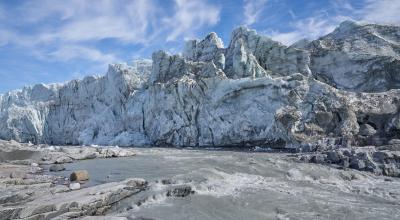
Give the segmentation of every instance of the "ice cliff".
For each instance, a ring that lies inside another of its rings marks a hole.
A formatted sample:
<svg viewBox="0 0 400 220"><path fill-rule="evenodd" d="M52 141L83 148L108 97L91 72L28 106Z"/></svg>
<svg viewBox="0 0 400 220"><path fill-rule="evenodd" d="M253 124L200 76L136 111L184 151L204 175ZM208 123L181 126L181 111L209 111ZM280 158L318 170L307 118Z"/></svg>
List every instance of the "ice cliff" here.
<svg viewBox="0 0 400 220"><path fill-rule="evenodd" d="M133 65L119 64L110 65L107 74L101 77L87 77L82 80L74 80L64 84L45 85L41 84L0 95L0 138L28 142L55 144L91 144L133 146L155 145L164 146L240 146L251 145L298 146L328 138L339 141L362 145L371 144L383 144L393 138L400 138L400 27L372 24L361 24L345 21L331 33L311 42L303 40L289 47L241 26L234 30L229 44L226 48L216 34L212 32L202 40L187 41L182 55L171 55L163 51L154 52L152 61L144 60L135 61Z"/></svg>

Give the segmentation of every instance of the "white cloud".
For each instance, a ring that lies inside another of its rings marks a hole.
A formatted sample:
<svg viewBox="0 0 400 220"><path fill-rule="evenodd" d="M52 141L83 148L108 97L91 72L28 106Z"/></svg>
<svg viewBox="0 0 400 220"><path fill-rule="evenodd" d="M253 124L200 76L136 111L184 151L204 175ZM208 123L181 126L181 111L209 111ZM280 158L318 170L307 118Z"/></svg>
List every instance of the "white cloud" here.
<svg viewBox="0 0 400 220"><path fill-rule="evenodd" d="M0 23L0 46L10 45L24 49L28 53L37 59L67 62L76 59L86 60L100 64L122 61L116 55L103 52L95 47L94 43L104 39L113 39L117 42L124 44L145 44L152 40L152 35L151 31L157 26L157 18L156 13L160 13L154 5L152 0L117 1L109 0L98 0L94 1L86 0L72 0L68 1L54 0L37 0L27 2L17 8L13 8L11 14L23 14L24 16L16 17L11 20L7 19L6 22ZM24 31L28 26L29 32ZM121 49L117 47L116 52ZM0 6L0 14L2 9Z"/></svg>
<svg viewBox="0 0 400 220"><path fill-rule="evenodd" d="M315 39L321 36L329 33L334 30L336 22L332 22L334 21L318 16L308 18L299 20L290 24L295 31L287 32L270 31L266 33L273 39L287 45L290 45L297 41L301 39ZM337 19L332 19L335 20Z"/></svg>
<svg viewBox="0 0 400 220"><path fill-rule="evenodd" d="M66 61L79 55L84 59L97 60L101 63L105 60L113 60L107 54L101 55L88 52L89 48L93 49L93 43L106 39L112 39L121 44L139 44L146 47L152 44L157 44L178 40L188 36L193 37L197 31L205 27L217 24L220 18L220 7L201 0L174 0L175 6L172 12L168 12L166 8L159 7L155 0L115 0L71 0L67 1L57 0L38 0L27 2L15 9L14 14L24 14L24 16L16 17L11 24L0 24L0 47L9 44L23 48L33 53L39 58L45 59L51 55L53 59L58 59ZM14 27L20 28L29 27L29 34ZM72 48L67 49L65 44ZM96 51L101 53L101 49Z"/></svg>
<svg viewBox="0 0 400 220"><path fill-rule="evenodd" d="M361 14L362 18L363 21L370 22L378 23L391 24L400 25L400 1L398 0L366 0L366 2L365 7L358 12L357 13Z"/></svg>
<svg viewBox="0 0 400 220"><path fill-rule="evenodd" d="M176 7L174 16L164 19L164 21L168 28L172 29L171 30L167 37L167 41L175 40L179 37L193 34L197 30L206 26L211 26L215 25L219 22L220 16L220 8L214 5L208 4L204 1L200 0L175 0Z"/></svg>
<svg viewBox="0 0 400 220"><path fill-rule="evenodd" d="M350 0L331 0L331 2L330 2L333 7L337 12L338 13L342 12L348 10L346 11L351 11L355 10L354 8L349 1Z"/></svg>
<svg viewBox="0 0 400 220"><path fill-rule="evenodd" d="M62 61L67 61L75 59L81 59L83 58L90 61L107 64L108 63L110 63L118 61L117 57L113 54L105 54L100 51L99 50L87 47L74 45L65 45L50 53L47 55L51 58Z"/></svg>
<svg viewBox="0 0 400 220"><path fill-rule="evenodd" d="M244 0L244 20L245 18L244 24L247 25L251 25L256 22L264 8L267 2L267 0Z"/></svg>
<svg viewBox="0 0 400 220"><path fill-rule="evenodd" d="M113 4L116 2L109 0L98 0L94 3L93 1L74 0L60 3L55 3L55 1L45 0L37 0L24 5L21 9L27 12L28 17L27 22L39 22L50 19L54 16L58 19L59 23L58 27L53 28L39 35L39 40L44 43L58 40L70 42L95 41L105 39L114 39L125 42L141 43L149 39L146 36L149 30L149 23L155 19L153 1L149 0L140 0L125 2L118 1L123 5Z"/></svg>
<svg viewBox="0 0 400 220"><path fill-rule="evenodd" d="M314 14L307 18L301 19L291 23L288 25L294 30L287 32L281 32L274 30L268 30L264 32L273 38L272 39L279 41L287 45L289 45L304 38L312 40L329 33L343 21L346 20L351 20L369 23L379 23L400 25L400 18L399 14L400 10L400 0L365 0L362 7L357 8L352 5L349 0L331 0L332 9L335 13L329 12L331 13L321 11L321 12Z"/></svg>

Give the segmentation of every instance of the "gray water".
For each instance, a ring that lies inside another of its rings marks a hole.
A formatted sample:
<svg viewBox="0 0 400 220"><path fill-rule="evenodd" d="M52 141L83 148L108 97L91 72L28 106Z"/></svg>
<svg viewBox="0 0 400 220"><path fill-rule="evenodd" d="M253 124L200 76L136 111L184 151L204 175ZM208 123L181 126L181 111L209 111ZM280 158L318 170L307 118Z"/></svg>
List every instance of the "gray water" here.
<svg viewBox="0 0 400 220"><path fill-rule="evenodd" d="M101 159L82 161L67 165L68 170L61 174L68 175L70 170L85 169L89 171L91 179L85 186L120 180L133 177L146 179L149 183L149 189L122 201L109 211L109 215L171 220L190 219L241 219L245 220L250 219L400 219L400 181L395 178L378 177L368 173L355 171L345 171L321 165L301 163L295 161L287 154L251 152L166 149L152 148L150 149L137 149L139 155L129 158ZM180 185L189 185L194 189L195 194L182 198L167 197L166 193L168 188ZM164 179L171 179L173 185L164 185L159 182Z"/></svg>

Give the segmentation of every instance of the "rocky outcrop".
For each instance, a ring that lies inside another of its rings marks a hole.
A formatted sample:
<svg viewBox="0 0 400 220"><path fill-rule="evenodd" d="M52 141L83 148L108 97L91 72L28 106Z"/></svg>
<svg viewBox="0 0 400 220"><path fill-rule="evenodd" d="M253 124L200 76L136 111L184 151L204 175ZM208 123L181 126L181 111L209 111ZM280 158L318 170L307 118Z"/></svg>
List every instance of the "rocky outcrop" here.
<svg viewBox="0 0 400 220"><path fill-rule="evenodd" d="M102 77L89 77L60 85L38 85L0 95L0 138L27 142L55 144L88 144L131 146L157 145L164 146L253 146L258 145L310 147L309 143L329 142L334 144L383 145L391 139L400 138L399 87L398 81L399 65L399 27L378 25L362 25L347 21L341 24L333 33L311 42L303 40L289 47L241 26L233 31L231 42L226 49L216 34L212 33L202 40L189 41L182 55L171 55L163 51L154 52L151 62L145 60L135 61L131 67L125 64L111 65L106 75ZM381 93L362 93L377 91Z"/></svg>
<svg viewBox="0 0 400 220"><path fill-rule="evenodd" d="M317 79L327 83L337 88L357 92L381 92L393 89L398 89L400 85L400 27L374 24L360 24L350 21L345 21L330 34L312 42L305 47L311 52L311 64L310 68L313 74Z"/></svg>
<svg viewBox="0 0 400 220"><path fill-rule="evenodd" d="M31 193L28 201L19 201L21 202L25 202L22 207L12 203L7 206L3 207L4 203L0 204L0 216L4 219L63 219L78 218L83 216L100 215L104 214L112 205L145 189L147 184L145 180L132 178L119 182L113 182L104 184L81 189L77 189L76 187L74 191L67 190L65 186L58 186L59 188L63 188L63 190L56 192L54 191L56 187L51 184L51 190L44 189L45 186L39 187L38 186L35 194ZM11 200L8 196L6 201L10 202ZM28 190L20 190L24 192Z"/></svg>
<svg viewBox="0 0 400 220"><path fill-rule="evenodd" d="M15 164L27 165L36 164L36 166L41 165L55 164L55 166L49 166L50 171L58 171L66 169L62 164L66 163L70 163L76 160L81 160L101 158L124 157L130 157L136 155L136 151L130 148L108 147L88 146L84 147L74 146L55 146L41 145L21 144L14 141L6 141L0 140L0 162L11 162Z"/></svg>
<svg viewBox="0 0 400 220"><path fill-rule="evenodd" d="M400 145L388 145L386 146L377 147L371 146L363 147L339 148L313 153L304 153L298 156L301 161L331 165L343 169L353 169L363 171L371 172L378 175L383 175L393 177L400 177L400 153L398 150Z"/></svg>

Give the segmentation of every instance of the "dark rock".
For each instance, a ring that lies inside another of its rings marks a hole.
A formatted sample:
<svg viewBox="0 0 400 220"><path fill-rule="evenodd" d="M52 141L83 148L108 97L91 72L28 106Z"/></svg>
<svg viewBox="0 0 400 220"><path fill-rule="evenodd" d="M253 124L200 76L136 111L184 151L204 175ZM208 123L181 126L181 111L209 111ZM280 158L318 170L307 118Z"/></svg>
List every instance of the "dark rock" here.
<svg viewBox="0 0 400 220"><path fill-rule="evenodd" d="M328 161L332 163L339 163L342 157L341 153L340 153L336 151L331 151L327 152L327 159L326 157L327 161Z"/></svg>
<svg viewBox="0 0 400 220"><path fill-rule="evenodd" d="M382 171L383 175L394 177L399 177L400 175L400 170L393 164L384 164L383 167Z"/></svg>
<svg viewBox="0 0 400 220"><path fill-rule="evenodd" d="M364 124L362 125L361 125L359 130L359 134L363 136L371 136L375 134L376 134L377 131L372 126L368 124Z"/></svg>
<svg viewBox="0 0 400 220"><path fill-rule="evenodd" d="M161 180L161 183L164 185L169 185L173 183L173 181L169 179L165 179Z"/></svg>
<svg viewBox="0 0 400 220"><path fill-rule="evenodd" d="M185 197L191 194L193 194L195 193L190 186L181 186L170 190L168 190L167 195L169 197Z"/></svg>
<svg viewBox="0 0 400 220"><path fill-rule="evenodd" d="M319 154L315 155L313 155L310 160L311 163L318 163L316 164L324 163L325 161L325 155Z"/></svg>
<svg viewBox="0 0 400 220"><path fill-rule="evenodd" d="M59 164L54 164L49 167L49 171L54 172L62 171L66 169L64 166L65 165Z"/></svg>
<svg viewBox="0 0 400 220"><path fill-rule="evenodd" d="M325 127L331 124L332 122L333 116L332 112L328 112L318 111L315 114L315 119L318 125Z"/></svg>
<svg viewBox="0 0 400 220"><path fill-rule="evenodd" d="M311 156L309 155L301 155L300 157L300 161L308 163L309 161L310 163Z"/></svg>
<svg viewBox="0 0 400 220"><path fill-rule="evenodd" d="M349 167L350 163L350 161L349 157L343 157L341 160L340 165L341 165L343 169L347 169Z"/></svg>
<svg viewBox="0 0 400 220"><path fill-rule="evenodd" d="M316 151L317 147L315 144L305 144L301 146L301 151L304 152L311 152Z"/></svg>
<svg viewBox="0 0 400 220"><path fill-rule="evenodd" d="M355 157L351 158L351 161L349 166L351 167L349 168L360 170L362 170L366 168L366 166L363 160Z"/></svg>
<svg viewBox="0 0 400 220"><path fill-rule="evenodd" d="M372 155L374 161L382 163L386 163L384 162L391 157L390 153L388 152L380 151L376 151L378 152L374 152Z"/></svg>
<svg viewBox="0 0 400 220"><path fill-rule="evenodd" d="M348 149L344 150L343 151L343 155L349 157L351 157L353 155L351 151L352 150L346 150Z"/></svg>

